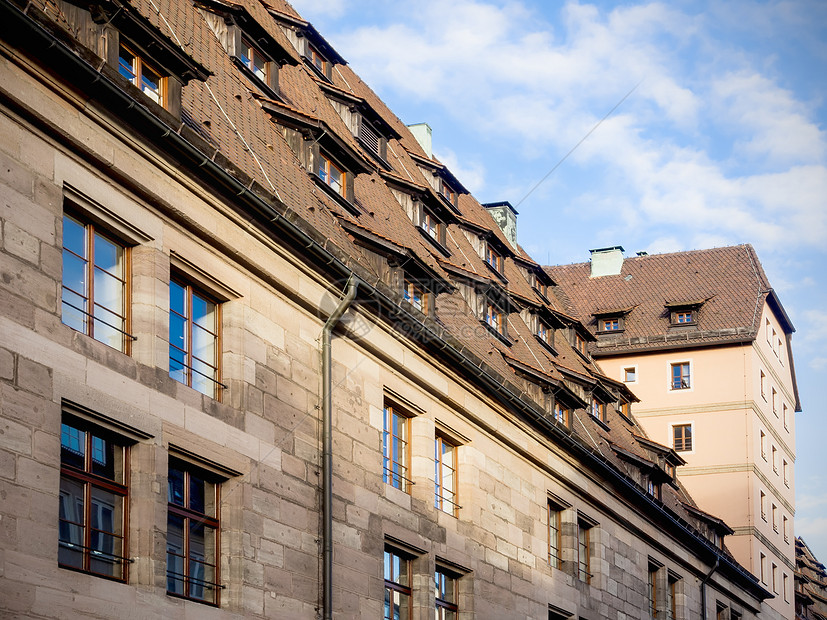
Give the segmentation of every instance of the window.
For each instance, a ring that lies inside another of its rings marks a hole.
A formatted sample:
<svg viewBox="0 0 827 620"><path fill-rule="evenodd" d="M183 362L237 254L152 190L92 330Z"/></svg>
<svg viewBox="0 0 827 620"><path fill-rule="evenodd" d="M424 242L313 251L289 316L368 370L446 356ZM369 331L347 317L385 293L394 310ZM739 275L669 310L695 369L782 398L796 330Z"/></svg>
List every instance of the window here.
<svg viewBox="0 0 827 620"><path fill-rule="evenodd" d="M688 389L691 387L690 372L690 362L671 363L671 389L674 390Z"/></svg>
<svg viewBox="0 0 827 620"><path fill-rule="evenodd" d="M658 593L657 586L657 578L660 567L650 563L648 569L648 598L650 613L652 618L656 618L657 614L657 597Z"/></svg>
<svg viewBox="0 0 827 620"><path fill-rule="evenodd" d="M442 222L437 218L428 210L423 210L422 219L420 226L430 237L439 242L442 243L444 239Z"/></svg>
<svg viewBox="0 0 827 620"><path fill-rule="evenodd" d="M783 346L783 344L782 340L778 337L776 344L776 354L779 359L779 361L783 367L782 344Z"/></svg>
<svg viewBox="0 0 827 620"><path fill-rule="evenodd" d="M403 298L415 308L421 312L428 314L429 303L428 294L426 289L418 283L411 280L405 279L404 282Z"/></svg>
<svg viewBox="0 0 827 620"><path fill-rule="evenodd" d="M773 470L777 475L778 473L777 460L777 450L774 444L771 448L772 460L772 464Z"/></svg>
<svg viewBox="0 0 827 620"><path fill-rule="evenodd" d="M680 581L680 578L674 575L670 574L668 576L667 593L667 603L666 608L668 612L667 620L677 620L677 603L678 585Z"/></svg>
<svg viewBox="0 0 827 620"><path fill-rule="evenodd" d="M783 421L784 429L789 431L788 426L788 408L786 404L782 404Z"/></svg>
<svg viewBox="0 0 827 620"><path fill-rule="evenodd" d="M436 609L435 620L456 620L458 612L458 590L457 592L458 581L456 577L437 566L435 573L435 607Z"/></svg>
<svg viewBox="0 0 827 620"><path fill-rule="evenodd" d="M777 565L774 563L772 563L771 568L771 581L772 589L773 593L778 594L777 583Z"/></svg>
<svg viewBox="0 0 827 620"><path fill-rule="evenodd" d="M773 503L771 506L772 522L773 530L778 533L777 516L777 506Z"/></svg>
<svg viewBox="0 0 827 620"><path fill-rule="evenodd" d="M458 508L456 501L456 446L437 436L435 440L435 508L455 516Z"/></svg>
<svg viewBox="0 0 827 620"><path fill-rule="evenodd" d="M760 371L760 393L763 399L766 401L766 377L764 371Z"/></svg>
<svg viewBox="0 0 827 620"><path fill-rule="evenodd" d="M592 416L599 420L604 421L606 420L606 405L595 397L592 396L591 411Z"/></svg>
<svg viewBox="0 0 827 620"><path fill-rule="evenodd" d="M789 543L788 528L788 520L786 516L782 516L782 531L785 543Z"/></svg>
<svg viewBox="0 0 827 620"><path fill-rule="evenodd" d="M771 388L771 395L772 409L774 414L778 417L777 396L777 392L775 388Z"/></svg>
<svg viewBox="0 0 827 620"><path fill-rule="evenodd" d="M661 499L661 484L657 483L650 477L648 477L646 486L647 494L658 499Z"/></svg>
<svg viewBox="0 0 827 620"><path fill-rule="evenodd" d="M767 343L772 344L771 336L772 330L771 325L769 319L766 319L765 327Z"/></svg>
<svg viewBox="0 0 827 620"><path fill-rule="evenodd" d="M440 187L440 193L447 201L453 205L457 206L457 200L458 196L456 191L448 184L443 180L441 180Z"/></svg>
<svg viewBox="0 0 827 620"><path fill-rule="evenodd" d="M674 323L679 324L685 324L694 322L694 312L690 310L686 311L680 311L674 313Z"/></svg>
<svg viewBox="0 0 827 620"><path fill-rule="evenodd" d="M126 541L125 537L127 517L126 449L115 435L72 416L64 415L61 426L61 466L60 475L58 545L58 562L61 567L74 569L126 582Z"/></svg>
<svg viewBox="0 0 827 620"><path fill-rule="evenodd" d="M553 344L553 328L551 327L542 320L538 320L537 337L543 342L547 344Z"/></svg>
<svg viewBox="0 0 827 620"><path fill-rule="evenodd" d="M346 188L346 174L345 170L332 161L330 157L323 152L320 152L319 157L318 177L335 192L341 196L345 196Z"/></svg>
<svg viewBox="0 0 827 620"><path fill-rule="evenodd" d="M631 404L628 402L621 402L620 405L620 412L627 417L630 417L631 413Z"/></svg>
<svg viewBox="0 0 827 620"><path fill-rule="evenodd" d="M119 73L137 87L154 102L166 108L166 79L162 74L130 47L120 42L119 55Z"/></svg>
<svg viewBox="0 0 827 620"><path fill-rule="evenodd" d="M245 37L242 37L241 53L240 57L241 63L245 66L259 79L266 84L270 84L270 78L271 62L258 48Z"/></svg>
<svg viewBox="0 0 827 620"><path fill-rule="evenodd" d="M218 510L220 485L205 472L183 462L172 460L169 465L168 478L167 555L167 593L215 605L219 605L219 568L217 551L220 547L219 540L219 517Z"/></svg>
<svg viewBox="0 0 827 620"><path fill-rule="evenodd" d="M766 435L764 431L760 431L760 449L762 458L766 461L767 460L766 445Z"/></svg>
<svg viewBox="0 0 827 620"><path fill-rule="evenodd" d="M559 402L555 402L554 407L554 419L558 422L568 427L570 422L570 409L564 406Z"/></svg>
<svg viewBox="0 0 827 620"><path fill-rule="evenodd" d="M383 448L383 482L408 493L410 481L407 476L409 469L409 419L397 412L393 406L387 404L384 409Z"/></svg>
<svg viewBox="0 0 827 620"><path fill-rule="evenodd" d="M590 551L589 547L591 526L582 520L578 520L578 545L577 549L578 567L578 578L586 583L590 583L591 575L590 568Z"/></svg>
<svg viewBox="0 0 827 620"><path fill-rule="evenodd" d="M692 424L680 424L673 426L673 448L676 452L689 451L693 450Z"/></svg>
<svg viewBox="0 0 827 620"><path fill-rule="evenodd" d="M503 273L503 256L489 244L487 244L486 255L486 261L493 269L499 273Z"/></svg>
<svg viewBox="0 0 827 620"><path fill-rule="evenodd" d="M719 601L716 601L716 620L729 620L728 607L724 604Z"/></svg>
<svg viewBox="0 0 827 620"><path fill-rule="evenodd" d="M767 583L766 576L766 555L762 552L759 553L760 569L760 578L761 582L765 584Z"/></svg>
<svg viewBox="0 0 827 620"><path fill-rule="evenodd" d="M329 76L329 63L325 57L319 52L317 48L308 42L307 55L311 65L317 69L322 75Z"/></svg>
<svg viewBox="0 0 827 620"><path fill-rule="evenodd" d="M611 317L609 318L603 318L599 320L599 331L621 331L621 321L619 317Z"/></svg>
<svg viewBox="0 0 827 620"><path fill-rule="evenodd" d="M761 516L764 521L767 521L766 510L766 496L764 492L760 490L759 500L760 498L760 506Z"/></svg>
<svg viewBox="0 0 827 620"><path fill-rule="evenodd" d="M502 312L493 304L489 302L486 307L486 322L496 333L504 334L504 324Z"/></svg>
<svg viewBox="0 0 827 620"><path fill-rule="evenodd" d="M788 591L788 583L789 579L788 575L784 572L782 579L782 589L783 599L785 602L789 602Z"/></svg>
<svg viewBox="0 0 827 620"><path fill-rule="evenodd" d="M789 487L788 468L788 464L786 460L782 458L782 472L784 484Z"/></svg>
<svg viewBox="0 0 827 620"><path fill-rule="evenodd" d="M411 598L412 590L411 585L410 560L401 556L396 550L386 548L384 552L384 588L385 592L384 603L384 620L406 620L411 617Z"/></svg>
<svg viewBox="0 0 827 620"><path fill-rule="evenodd" d="M562 569L562 530L561 525L562 511L561 507L549 501L547 506L548 520L548 562L550 566L558 569Z"/></svg>
<svg viewBox="0 0 827 620"><path fill-rule="evenodd" d="M103 234L92 223L83 223L70 215L63 215L63 233L62 320L68 326L120 351L128 352L128 346L133 337L126 333L127 323L126 309L128 291L126 275L127 249L121 244Z"/></svg>
<svg viewBox="0 0 827 620"><path fill-rule="evenodd" d="M581 334L574 330L574 348L580 353L585 356L587 355L587 344L585 338Z"/></svg>
<svg viewBox="0 0 827 620"><path fill-rule="evenodd" d="M219 327L220 323L219 306L191 285L171 280L169 285L170 291L169 339L170 347L170 377L212 398L219 398L222 385L219 381L219 352L220 348Z"/></svg>
<svg viewBox="0 0 827 620"><path fill-rule="evenodd" d="M633 383L637 381L637 366L627 367L623 369L623 381L627 383Z"/></svg>

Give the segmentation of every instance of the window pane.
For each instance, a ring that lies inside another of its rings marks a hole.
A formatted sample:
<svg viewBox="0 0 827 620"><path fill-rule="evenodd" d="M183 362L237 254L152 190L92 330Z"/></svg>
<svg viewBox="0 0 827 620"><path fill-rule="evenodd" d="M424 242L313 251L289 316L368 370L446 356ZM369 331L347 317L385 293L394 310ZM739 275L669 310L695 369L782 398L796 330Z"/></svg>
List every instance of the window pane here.
<svg viewBox="0 0 827 620"><path fill-rule="evenodd" d="M83 558L84 524L84 490L82 484L74 480L61 476L60 484L59 507L59 563L78 568L82 568Z"/></svg>
<svg viewBox="0 0 827 620"><path fill-rule="evenodd" d="M119 55L119 71L122 76L134 83L136 79L136 57L124 47L121 45Z"/></svg>
<svg viewBox="0 0 827 620"><path fill-rule="evenodd" d="M215 331L215 304L194 293L192 295L192 319L194 323L210 331Z"/></svg>
<svg viewBox="0 0 827 620"><path fill-rule="evenodd" d="M184 287L173 281L170 281L169 287L170 293L170 309L182 316L187 316L186 305L186 292Z"/></svg>
<svg viewBox="0 0 827 620"><path fill-rule="evenodd" d="M161 76L155 71L144 64L142 70L140 89L155 102L161 104Z"/></svg>
<svg viewBox="0 0 827 620"><path fill-rule="evenodd" d="M110 441L93 435L92 440L91 467L91 472L114 481L120 482L120 464L116 462L116 453L122 449L116 446Z"/></svg>
<svg viewBox="0 0 827 620"><path fill-rule="evenodd" d="M180 506L184 506L184 473L182 470L170 467L168 471L168 502Z"/></svg>
<svg viewBox="0 0 827 620"><path fill-rule="evenodd" d="M71 466L80 469L84 469L85 465L85 455L86 433L83 431L63 423L61 429L61 464Z"/></svg>
<svg viewBox="0 0 827 620"><path fill-rule="evenodd" d="M190 491L189 502L189 506L190 510L204 514L206 513L205 508L205 486L206 484L202 477L190 472L189 477L189 487Z"/></svg>
<svg viewBox="0 0 827 620"><path fill-rule="evenodd" d="M184 539L184 519L176 515L169 514L167 528L167 589L169 592L181 595L185 595Z"/></svg>

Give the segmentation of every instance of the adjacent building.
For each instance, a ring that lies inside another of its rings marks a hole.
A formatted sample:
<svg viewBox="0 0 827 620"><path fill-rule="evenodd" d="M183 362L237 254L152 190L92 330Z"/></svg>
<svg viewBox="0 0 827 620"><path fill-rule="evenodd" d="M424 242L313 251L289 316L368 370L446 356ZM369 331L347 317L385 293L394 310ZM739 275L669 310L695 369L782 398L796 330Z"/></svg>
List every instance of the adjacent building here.
<svg viewBox="0 0 827 620"><path fill-rule="evenodd" d="M685 450L642 428L633 411L639 396L615 371L602 372L588 352L596 337L556 296L555 280L516 244L516 212L506 201L482 206L431 152L428 126L406 127L362 81L318 31L281 0L0 1L0 498L0 614L5 617L416 618L666 618L776 619L770 588L737 562L729 549L734 529L688 494L677 471L687 460ZM785 338L787 324L772 311L765 315ZM792 387L772 384L792 406Z"/></svg>
<svg viewBox="0 0 827 620"><path fill-rule="evenodd" d="M547 268L568 301L569 310L586 325L596 339L589 349L605 374L631 388L639 399L634 414L650 438L673 448L686 463L679 468L681 480L701 508L721 517L733 530L726 543L737 560L750 569L775 596L770 604L787 618L794 614L795 538L793 532L794 504L795 414L800 408L790 341L794 329L750 244L714 249L625 258L621 246L592 251L591 262Z"/></svg>
<svg viewBox="0 0 827 620"><path fill-rule="evenodd" d="M819 562L805 542L801 537L796 537L796 572L795 615L796 620L827 620L827 571L823 563Z"/></svg>

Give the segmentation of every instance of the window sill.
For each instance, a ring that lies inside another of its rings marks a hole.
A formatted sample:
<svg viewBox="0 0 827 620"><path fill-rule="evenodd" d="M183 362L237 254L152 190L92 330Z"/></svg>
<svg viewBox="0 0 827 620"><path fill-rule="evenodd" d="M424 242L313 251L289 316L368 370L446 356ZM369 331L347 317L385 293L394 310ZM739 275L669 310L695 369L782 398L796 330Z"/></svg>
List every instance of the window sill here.
<svg viewBox="0 0 827 620"><path fill-rule="evenodd" d="M232 57L233 62L238 70L239 70L256 86L267 96L279 102L284 103L277 91L276 91L262 80L237 57Z"/></svg>
<svg viewBox="0 0 827 620"><path fill-rule="evenodd" d="M558 351L549 343L541 338L536 334L534 336L539 343L549 352L556 357L559 355Z"/></svg>
<svg viewBox="0 0 827 620"><path fill-rule="evenodd" d="M610 432L610 427L607 423L589 413L589 417L599 426L604 430L608 432L609 430Z"/></svg>
<svg viewBox="0 0 827 620"><path fill-rule="evenodd" d="M480 320L480 322L491 334L497 338L502 342L508 346L511 347L513 343L505 334L499 332L491 326L484 320Z"/></svg>
<svg viewBox="0 0 827 620"><path fill-rule="evenodd" d="M502 272L499 271L494 267L486 260L483 260L484 263L489 270L494 274L495 274L500 281L506 284L508 283L508 281Z"/></svg>
<svg viewBox="0 0 827 620"><path fill-rule="evenodd" d="M332 84L332 80L328 76L322 72L312 63L310 59L305 56L302 56L302 59L306 67L308 67L311 71L313 76L323 80L327 83Z"/></svg>
<svg viewBox="0 0 827 620"><path fill-rule="evenodd" d="M362 215L360 211L354 204L338 193L321 179L317 174L309 172L308 174L312 177L317 186L324 190L326 194L334 200L346 210L350 214L356 216Z"/></svg>
<svg viewBox="0 0 827 620"><path fill-rule="evenodd" d="M599 330L594 333L599 336L606 335L621 334L626 330L623 328L618 328L620 329L610 330Z"/></svg>

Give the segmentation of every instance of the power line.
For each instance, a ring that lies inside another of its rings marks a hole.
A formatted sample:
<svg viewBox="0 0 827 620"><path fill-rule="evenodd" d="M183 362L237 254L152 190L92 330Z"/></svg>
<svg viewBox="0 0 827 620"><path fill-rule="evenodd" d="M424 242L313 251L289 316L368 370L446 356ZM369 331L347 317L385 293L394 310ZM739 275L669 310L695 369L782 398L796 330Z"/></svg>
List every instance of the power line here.
<svg viewBox="0 0 827 620"><path fill-rule="evenodd" d="M515 208L527 199L554 171L582 144L609 116L636 90L643 80L640 80L619 102L585 134L583 138L568 151L563 158L558 161L540 181L536 183L526 195L516 203Z"/></svg>

